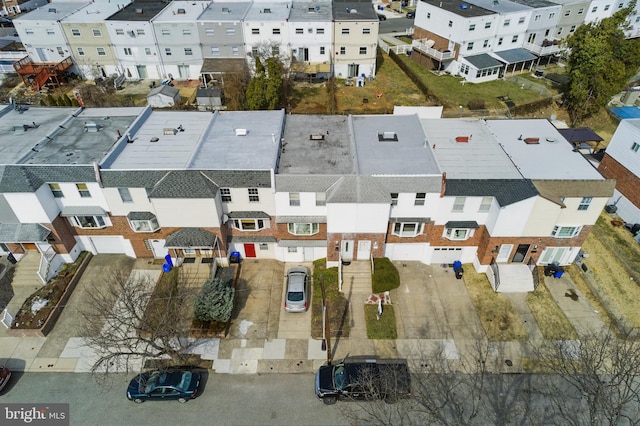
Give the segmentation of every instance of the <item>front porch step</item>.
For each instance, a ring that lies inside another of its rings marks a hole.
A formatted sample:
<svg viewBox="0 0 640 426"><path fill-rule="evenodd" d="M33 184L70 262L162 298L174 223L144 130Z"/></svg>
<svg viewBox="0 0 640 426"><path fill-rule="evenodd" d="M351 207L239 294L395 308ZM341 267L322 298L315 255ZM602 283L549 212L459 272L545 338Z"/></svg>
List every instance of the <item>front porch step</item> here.
<svg viewBox="0 0 640 426"><path fill-rule="evenodd" d="M534 291L534 285L532 273L528 266L523 264L506 264L502 265L499 265L500 283L497 292L529 292Z"/></svg>

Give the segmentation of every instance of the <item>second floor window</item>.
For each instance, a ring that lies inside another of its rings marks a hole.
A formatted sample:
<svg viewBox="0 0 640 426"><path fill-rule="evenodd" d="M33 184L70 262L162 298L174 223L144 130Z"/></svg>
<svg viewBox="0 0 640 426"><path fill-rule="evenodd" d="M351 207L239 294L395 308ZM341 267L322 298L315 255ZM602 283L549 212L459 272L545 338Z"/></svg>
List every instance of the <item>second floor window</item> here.
<svg viewBox="0 0 640 426"><path fill-rule="evenodd" d="M316 206L325 206L326 204L326 194L323 192L318 192L320 193L316 193Z"/></svg>
<svg viewBox="0 0 640 426"><path fill-rule="evenodd" d="M124 48L124 54L128 56L131 56L132 54L132 49L130 48Z"/></svg>
<svg viewBox="0 0 640 426"><path fill-rule="evenodd" d="M221 197L221 201L224 202L231 202L232 200L231 194L229 188L221 188L220 191Z"/></svg>
<svg viewBox="0 0 640 426"><path fill-rule="evenodd" d="M133 200L129 190L129 188L123 187L119 188L118 187L118 191L122 202L132 202Z"/></svg>
<svg viewBox="0 0 640 426"><path fill-rule="evenodd" d="M454 202L452 210L454 212L461 212L464 210L464 206L466 199L465 197L456 197L454 201Z"/></svg>
<svg viewBox="0 0 640 426"><path fill-rule="evenodd" d="M292 206L300 206L300 194L298 193L289 193L289 205Z"/></svg>
<svg viewBox="0 0 640 426"><path fill-rule="evenodd" d="M76 184L76 187L80 195L80 197L85 198L91 198L91 194L86 184Z"/></svg>
<svg viewBox="0 0 640 426"><path fill-rule="evenodd" d="M52 183L48 185L52 193L55 198L63 198L64 196L59 184L55 183Z"/></svg>
<svg viewBox="0 0 640 426"><path fill-rule="evenodd" d="M72 36L76 37L80 37L81 35L80 30L78 29L71 29Z"/></svg>
<svg viewBox="0 0 640 426"><path fill-rule="evenodd" d="M398 204L398 193L392 193L390 194L391 198L391 205L394 206Z"/></svg>
<svg viewBox="0 0 640 426"><path fill-rule="evenodd" d="M252 202L258 202L260 201L259 197L258 190L257 188L249 188L248 191L249 201Z"/></svg>
<svg viewBox="0 0 640 426"><path fill-rule="evenodd" d="M589 207L592 201L592 197L583 197L578 207L578 210L583 211L588 210Z"/></svg>
<svg viewBox="0 0 640 426"><path fill-rule="evenodd" d="M99 29L92 29L92 33L94 37L101 37L101 30Z"/></svg>
<svg viewBox="0 0 640 426"><path fill-rule="evenodd" d="M102 47L97 47L96 49L98 56L106 56L106 50Z"/></svg>
<svg viewBox="0 0 640 426"><path fill-rule="evenodd" d="M423 206L425 205L426 193L417 193L416 196L414 204L416 206Z"/></svg>
<svg viewBox="0 0 640 426"><path fill-rule="evenodd" d="M346 35L348 35L350 31L350 29L348 28L342 28L341 33L341 34Z"/></svg>

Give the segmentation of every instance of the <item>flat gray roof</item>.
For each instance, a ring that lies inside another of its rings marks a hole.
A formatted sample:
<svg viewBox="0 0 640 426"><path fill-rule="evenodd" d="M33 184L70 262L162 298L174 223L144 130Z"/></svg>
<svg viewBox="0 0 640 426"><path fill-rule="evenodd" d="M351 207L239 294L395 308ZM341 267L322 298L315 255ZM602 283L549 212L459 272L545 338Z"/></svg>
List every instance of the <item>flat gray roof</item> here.
<svg viewBox="0 0 640 426"><path fill-rule="evenodd" d="M279 168L279 174L355 174L350 129L348 116L330 115L287 115L286 119L283 146Z"/></svg>
<svg viewBox="0 0 640 426"><path fill-rule="evenodd" d="M194 23L198 17L207 7L207 2L198 1L198 2L179 0L174 0L169 3L169 6L164 9L154 17L151 19L155 22L187 22Z"/></svg>
<svg viewBox="0 0 640 426"><path fill-rule="evenodd" d="M292 6L289 18L289 22L323 22L332 20L332 6L330 1L302 1L294 0Z"/></svg>
<svg viewBox="0 0 640 426"><path fill-rule="evenodd" d="M431 175L440 174L441 170L431 149L426 142L426 137L417 115L377 115L373 116L351 116L354 137L355 149L354 157L356 158L358 174L373 175Z"/></svg>
<svg viewBox="0 0 640 426"><path fill-rule="evenodd" d="M211 112L168 111L148 111L141 119L136 129L130 133L132 143L127 143L126 139L119 142L118 152L114 154L115 158L103 165L107 168L129 170L154 169L182 169L186 168L200 140L212 117Z"/></svg>
<svg viewBox="0 0 640 426"><path fill-rule="evenodd" d="M442 169L450 179L519 179L523 177L498 144L483 120L473 119L422 119L421 122L425 130L430 148L432 149Z"/></svg>
<svg viewBox="0 0 640 426"><path fill-rule="evenodd" d="M284 21L289 18L290 10L290 1L278 2L265 2L259 1L257 2L253 2L249 8L244 18L245 21Z"/></svg>
<svg viewBox="0 0 640 426"><path fill-rule="evenodd" d="M280 150L280 140L283 134L284 119L285 113L283 109L273 111L243 111L225 112L207 113L212 119L190 161L187 168L198 169L235 170L261 170L276 169Z"/></svg>
<svg viewBox="0 0 640 426"><path fill-rule="evenodd" d="M80 9L89 4L88 2L56 2L44 5L15 19L23 21L29 20L48 21L57 21L62 19L73 12ZM103 16L104 19L107 16Z"/></svg>
<svg viewBox="0 0 640 426"><path fill-rule="evenodd" d="M345 1L339 0L333 0L333 16L335 20L346 21L367 20L378 20L376 12L371 1L365 0L349 0Z"/></svg>
<svg viewBox="0 0 640 426"><path fill-rule="evenodd" d="M424 3L431 5L463 17L475 17L496 14L497 12L485 9L479 6L476 6L467 2L458 0L418 0Z"/></svg>
<svg viewBox="0 0 640 426"><path fill-rule="evenodd" d="M553 125L547 119L521 119L517 120L487 120L487 126L494 135L497 141L525 178L543 180L600 180L605 178L578 152L574 152L572 145L568 143Z"/></svg>
<svg viewBox="0 0 640 426"><path fill-rule="evenodd" d="M199 16L198 21L240 21L244 16L251 5L251 2L216 2L214 3L210 3L207 9Z"/></svg>
<svg viewBox="0 0 640 426"><path fill-rule="evenodd" d="M501 14L512 13L531 9L529 6L522 4L505 0L468 0L465 2L478 6L485 8L485 9L494 11Z"/></svg>
<svg viewBox="0 0 640 426"><path fill-rule="evenodd" d="M109 150L118 138L117 131L124 133L143 108L94 108L90 109L37 107L31 105L26 111L20 112L7 105L0 113L0 164L45 164L49 165L72 164L89 164L99 161Z"/></svg>
<svg viewBox="0 0 640 426"><path fill-rule="evenodd" d="M102 22L115 13L127 4L127 1L122 1L121 3L115 2L104 3L106 2L97 3L93 2L62 20L63 23L93 23ZM49 5L54 5L58 3L52 3Z"/></svg>

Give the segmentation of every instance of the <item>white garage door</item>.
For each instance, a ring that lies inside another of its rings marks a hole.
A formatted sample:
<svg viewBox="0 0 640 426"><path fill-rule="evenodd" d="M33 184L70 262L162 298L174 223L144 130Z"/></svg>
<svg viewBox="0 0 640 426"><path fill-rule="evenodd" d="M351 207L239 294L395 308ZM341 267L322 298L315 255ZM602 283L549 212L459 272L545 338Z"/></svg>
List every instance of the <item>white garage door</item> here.
<svg viewBox="0 0 640 426"><path fill-rule="evenodd" d="M461 260L462 252L462 248L456 247L434 247L431 262L431 264L451 264L457 260Z"/></svg>
<svg viewBox="0 0 640 426"><path fill-rule="evenodd" d="M121 254L125 253L125 249L124 238L120 236L104 236L100 237L91 237L91 241L95 249L98 254Z"/></svg>

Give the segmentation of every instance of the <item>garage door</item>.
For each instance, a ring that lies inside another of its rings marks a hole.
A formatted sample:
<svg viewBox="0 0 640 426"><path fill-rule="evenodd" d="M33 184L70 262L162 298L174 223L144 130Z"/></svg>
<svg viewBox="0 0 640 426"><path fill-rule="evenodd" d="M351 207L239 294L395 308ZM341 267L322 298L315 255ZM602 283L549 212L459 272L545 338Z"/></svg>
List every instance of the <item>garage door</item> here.
<svg viewBox="0 0 640 426"><path fill-rule="evenodd" d="M101 237L91 237L91 241L95 249L98 254L121 254L125 253L125 249L124 238L120 236L105 236Z"/></svg>
<svg viewBox="0 0 640 426"><path fill-rule="evenodd" d="M456 247L434 247L431 262L433 264L451 264L455 261L461 259L462 253L462 248Z"/></svg>

